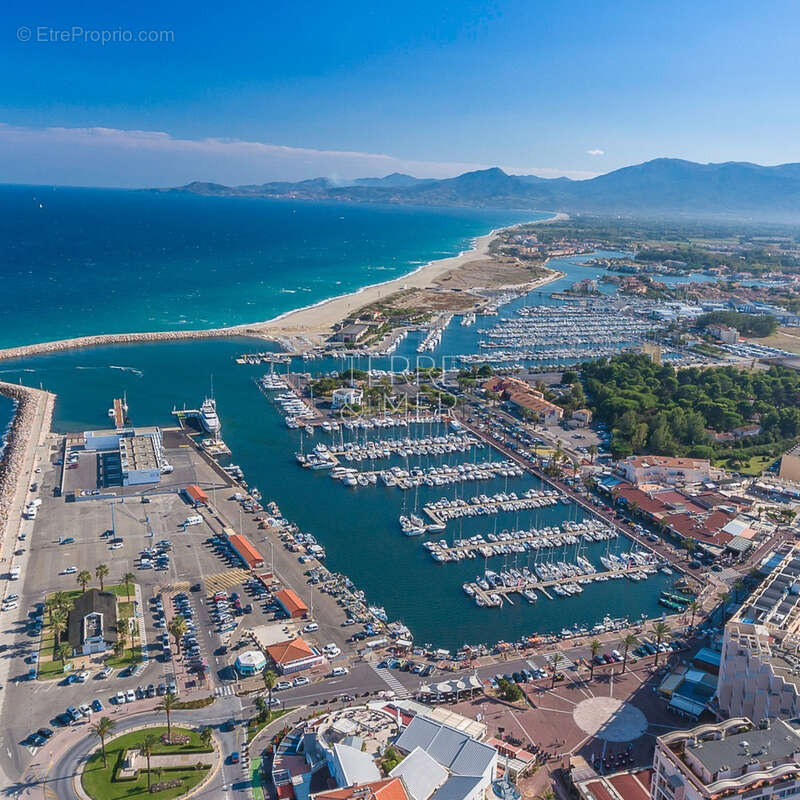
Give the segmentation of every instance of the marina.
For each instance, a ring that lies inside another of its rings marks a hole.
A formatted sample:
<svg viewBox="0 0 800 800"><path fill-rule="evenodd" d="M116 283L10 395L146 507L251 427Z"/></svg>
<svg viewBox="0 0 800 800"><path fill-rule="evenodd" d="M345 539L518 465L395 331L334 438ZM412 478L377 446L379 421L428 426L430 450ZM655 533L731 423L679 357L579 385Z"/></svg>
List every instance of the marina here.
<svg viewBox="0 0 800 800"><path fill-rule="evenodd" d="M587 541L562 530L563 523L579 524L594 517L527 471L508 473L507 457L471 433L455 431L436 409L348 417L300 416L310 398L297 395L293 372L341 373L350 366L370 369L377 376L408 368L402 361L414 355L425 333L413 331L403 338L392 358L346 358L332 354L310 361L292 355L287 374L235 360L245 352L270 352L263 341L239 338L108 345L5 362L12 379L43 385L59 394L54 425L60 430L87 430L101 425L108 407L102 398L126 396L137 417L169 426L172 408L194 409L208 391L209 374L214 374L214 398L233 465L220 455L221 466L234 467L245 483L259 486L267 499L274 500L293 528L281 527L278 535L316 565L322 555L331 586L348 587L342 597L359 614L377 620L370 608L408 627L415 640L453 649L540 634L557 636L562 629L590 630L605 618L616 620L659 616L674 610L662 604L662 591L672 593L675 578L659 571L643 580L566 580L581 587L567 606L542 601L528 602L517 592L498 592L512 598L487 614L461 587L475 581L480 547L505 548L485 557L501 565L496 573L532 567L547 549L529 550L527 541L499 539L507 531L540 531L554 530L581 539L581 555L595 565L598 574L616 572L600 566L610 540ZM482 318L464 326L457 315L443 331L439 345L428 354L476 354ZM415 532L421 521L423 532L447 535L447 547L473 551L474 556L437 564L424 544L429 539ZM549 289L601 271L577 260L557 259L553 265L568 274ZM551 304L548 291L529 298L518 294L498 304L498 319L529 303ZM328 477L336 467L364 472L353 491L342 491L342 482ZM298 451L313 462L308 469L291 469ZM455 476L474 475L482 488L464 492L470 483ZM577 563L563 545L554 562ZM486 463L503 465L488 477L477 477ZM394 487L380 476L395 476L398 471L408 471ZM632 542L620 536L619 552L631 552ZM400 517L405 517L412 535L401 536ZM275 399L278 395L297 414L290 414ZM131 371L112 370L109 365L128 365ZM551 597L559 595L536 576ZM287 426L286 417L294 417L297 427ZM485 541L465 544L478 535ZM275 536L267 526L263 537Z"/></svg>

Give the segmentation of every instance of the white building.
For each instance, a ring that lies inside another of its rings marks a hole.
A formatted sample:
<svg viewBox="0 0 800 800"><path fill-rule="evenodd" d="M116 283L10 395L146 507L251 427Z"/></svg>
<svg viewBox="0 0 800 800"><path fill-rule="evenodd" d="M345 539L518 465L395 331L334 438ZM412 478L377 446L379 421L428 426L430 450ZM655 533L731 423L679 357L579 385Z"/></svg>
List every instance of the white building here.
<svg viewBox="0 0 800 800"><path fill-rule="evenodd" d="M742 797L763 800L782 799L800 794L800 734L794 726L781 720L764 721L756 727L749 719L737 717L718 724L706 724L687 731L676 731L656 738L651 791L651 800L709 800L720 797Z"/></svg>
<svg viewBox="0 0 800 800"><path fill-rule="evenodd" d="M118 430L84 431L85 450L99 452L118 451L120 459L122 484L126 486L159 483L162 468L165 464L161 430L157 427L150 428L129 428Z"/></svg>
<svg viewBox="0 0 800 800"><path fill-rule="evenodd" d="M710 461L706 459L680 458L661 456L650 455L646 456L632 456L623 461L618 465L627 481L635 485L643 483L660 483L674 485L683 485L706 482L710 479Z"/></svg>
<svg viewBox="0 0 800 800"><path fill-rule="evenodd" d="M718 689L719 708L727 715L756 719L799 716L800 712L800 553L794 546L786 545L773 557L769 574L726 625L723 638Z"/></svg>
<svg viewBox="0 0 800 800"><path fill-rule="evenodd" d="M333 390L332 398L332 409L338 409L350 406L360 406L363 401L363 390L358 387L344 387Z"/></svg>

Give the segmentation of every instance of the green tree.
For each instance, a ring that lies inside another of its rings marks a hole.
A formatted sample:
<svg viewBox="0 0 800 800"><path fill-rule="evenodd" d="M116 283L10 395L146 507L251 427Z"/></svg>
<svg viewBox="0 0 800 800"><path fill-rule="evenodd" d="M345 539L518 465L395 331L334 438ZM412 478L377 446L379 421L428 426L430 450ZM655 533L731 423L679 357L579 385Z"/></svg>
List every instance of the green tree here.
<svg viewBox="0 0 800 800"><path fill-rule="evenodd" d="M265 669L262 674L263 683L268 694L269 711L272 709L272 692L277 680L277 676L275 672L269 669Z"/></svg>
<svg viewBox="0 0 800 800"><path fill-rule="evenodd" d="M590 646L591 657L590 666L590 681L594 680L593 679L593 675L595 664L595 657L598 655L602 648L602 643L596 638L591 641Z"/></svg>
<svg viewBox="0 0 800 800"><path fill-rule="evenodd" d="M71 647L68 642L62 642L57 649L57 654L62 663L62 668L65 666L66 660L72 656L73 652Z"/></svg>
<svg viewBox="0 0 800 800"><path fill-rule="evenodd" d="M147 765L147 787L149 792L151 782L151 776L150 763L154 748L157 742L156 736L151 733L147 733L143 738L140 745L140 751L145 756Z"/></svg>
<svg viewBox="0 0 800 800"><path fill-rule="evenodd" d="M662 621L657 621L653 627L653 632L656 637L656 646L657 648L655 656L654 665L657 666L660 654L658 647L664 639L668 637L670 632L670 628L668 624Z"/></svg>
<svg viewBox="0 0 800 800"><path fill-rule="evenodd" d="M126 597L128 602L130 603L131 596L130 589L130 585L135 582L135 574L129 571L122 576L122 581L125 586L126 590Z"/></svg>
<svg viewBox="0 0 800 800"><path fill-rule="evenodd" d="M166 716L167 726L167 737L168 741L171 741L171 713L175 707L177 700L176 696L169 691L163 698L157 709L164 712Z"/></svg>
<svg viewBox="0 0 800 800"><path fill-rule="evenodd" d="M85 593L88 586L92 578L91 573L87 570L82 570L77 574L76 579L77 583L81 586L82 592Z"/></svg>
<svg viewBox="0 0 800 800"><path fill-rule="evenodd" d="M697 599L693 599L688 605L687 607L691 612L691 616L690 627L694 627L695 618L697 611L701 609L701 605Z"/></svg>
<svg viewBox="0 0 800 800"><path fill-rule="evenodd" d="M199 735L200 740L204 747L208 748L211 744L212 739L213 737L212 730L209 726L205 726L200 730Z"/></svg>
<svg viewBox="0 0 800 800"><path fill-rule="evenodd" d="M170 622L168 627L169 633L173 636L178 656L181 652L181 642L183 637L187 630L187 623L185 619L182 615L178 614L173 617Z"/></svg>
<svg viewBox="0 0 800 800"><path fill-rule="evenodd" d="M558 669L563 660L563 656L561 651L557 650L552 654L551 665L552 670L551 683L551 689L554 687L558 673Z"/></svg>
<svg viewBox="0 0 800 800"><path fill-rule="evenodd" d="M263 696L257 696L255 699L255 705L258 711L257 719L258 718L260 722L266 719L267 713L267 705L266 701Z"/></svg>
<svg viewBox="0 0 800 800"><path fill-rule="evenodd" d="M51 626L54 636L54 642L56 646L59 644L61 635L66 629L67 625L67 612L60 608L53 612L51 620Z"/></svg>
<svg viewBox="0 0 800 800"><path fill-rule="evenodd" d="M107 767L107 759L105 745L106 739L114 730L116 724L111 718L104 716L91 726L91 731L100 741L104 768Z"/></svg>
<svg viewBox="0 0 800 800"><path fill-rule="evenodd" d="M104 591L104 580L109 574L109 569L107 565L102 563L98 564L95 570L95 578L99 581L100 587L100 592Z"/></svg>
<svg viewBox="0 0 800 800"><path fill-rule="evenodd" d="M622 675L626 670L627 660L630 648L635 647L638 643L638 638L633 633L629 633L622 639L621 644L623 651Z"/></svg>

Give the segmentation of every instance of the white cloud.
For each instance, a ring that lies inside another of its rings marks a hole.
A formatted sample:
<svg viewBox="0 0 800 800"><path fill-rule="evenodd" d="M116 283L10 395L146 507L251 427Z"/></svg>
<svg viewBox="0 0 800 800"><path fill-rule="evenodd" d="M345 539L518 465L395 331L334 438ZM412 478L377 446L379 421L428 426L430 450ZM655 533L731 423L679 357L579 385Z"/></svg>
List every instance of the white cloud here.
<svg viewBox="0 0 800 800"><path fill-rule="evenodd" d="M347 180L357 177L380 176L397 171L422 177L443 178L494 165L462 162L445 162L410 160L380 153L340 150L324 150L222 138L182 139L161 131L125 130L102 127L57 127L33 128L0 123L0 168L5 182L129 187L178 186L195 179L234 185L279 180L291 181L321 176ZM576 178L592 177L595 173L549 168L503 168L514 174L535 174L544 177L566 176Z"/></svg>
<svg viewBox="0 0 800 800"><path fill-rule="evenodd" d="M600 156L604 155L604 150L600 149L590 149L586 151L586 153L591 156Z"/></svg>

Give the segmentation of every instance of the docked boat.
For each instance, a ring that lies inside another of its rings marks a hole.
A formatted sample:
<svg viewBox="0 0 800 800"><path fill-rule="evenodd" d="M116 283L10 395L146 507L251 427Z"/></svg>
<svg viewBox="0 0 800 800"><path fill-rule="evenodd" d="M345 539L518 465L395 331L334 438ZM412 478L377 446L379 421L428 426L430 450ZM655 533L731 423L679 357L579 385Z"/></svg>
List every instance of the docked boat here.
<svg viewBox="0 0 800 800"><path fill-rule="evenodd" d="M206 397L200 408L199 417L202 427L215 438L219 438L221 430L221 423L217 413L216 402L213 397Z"/></svg>

